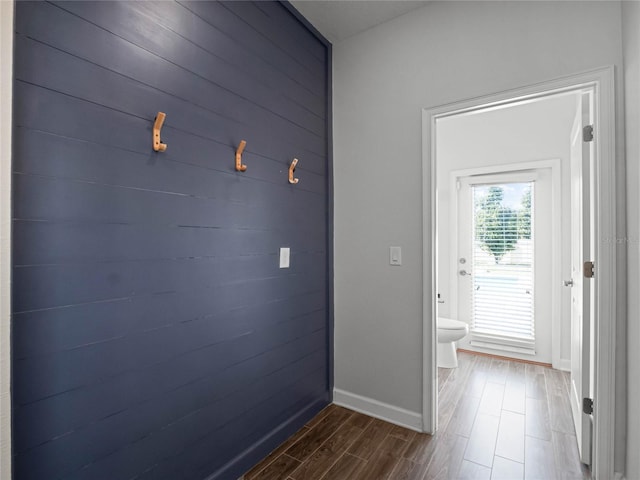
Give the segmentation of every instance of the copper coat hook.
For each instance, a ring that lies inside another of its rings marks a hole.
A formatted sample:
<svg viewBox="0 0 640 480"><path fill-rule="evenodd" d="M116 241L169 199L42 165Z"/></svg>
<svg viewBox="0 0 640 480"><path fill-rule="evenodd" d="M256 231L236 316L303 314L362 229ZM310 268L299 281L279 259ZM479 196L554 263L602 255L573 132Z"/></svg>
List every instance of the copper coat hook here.
<svg viewBox="0 0 640 480"><path fill-rule="evenodd" d="M300 180L298 178L294 178L294 174L295 168L298 162L298 158L294 158L290 165L289 169L288 178L289 183L293 184L297 184Z"/></svg>
<svg viewBox="0 0 640 480"><path fill-rule="evenodd" d="M166 151L167 145L161 142L160 132L166 117L166 114L162 112L158 112L157 116L156 116L153 128L153 147L154 151L158 152L158 151L162 152Z"/></svg>
<svg viewBox="0 0 640 480"><path fill-rule="evenodd" d="M239 145L236 151L235 160L235 169L238 171L242 171L242 172L246 171L247 167L246 165L242 164L242 154L246 145L246 141L242 140Z"/></svg>

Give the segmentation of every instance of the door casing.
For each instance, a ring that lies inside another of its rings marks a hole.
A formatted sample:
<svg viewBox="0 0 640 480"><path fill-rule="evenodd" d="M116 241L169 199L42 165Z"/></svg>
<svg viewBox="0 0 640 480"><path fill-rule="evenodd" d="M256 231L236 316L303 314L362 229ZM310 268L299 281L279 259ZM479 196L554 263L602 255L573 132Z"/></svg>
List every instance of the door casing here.
<svg viewBox="0 0 640 480"><path fill-rule="evenodd" d="M594 160L593 205L596 239L616 238L615 161L615 109L614 66L593 70L490 95L423 109L422 151L423 233L423 399L422 406L423 432L435 433L437 426L436 298L437 237L436 132L436 120L447 116L491 108L497 108L513 103L539 99L547 96L593 88L595 134L599 136ZM595 307L592 312L595 336L594 349L594 428L592 473L595 479L614 478L615 392L616 312L616 265L615 242L597 241L593 256L596 263L595 290Z"/></svg>

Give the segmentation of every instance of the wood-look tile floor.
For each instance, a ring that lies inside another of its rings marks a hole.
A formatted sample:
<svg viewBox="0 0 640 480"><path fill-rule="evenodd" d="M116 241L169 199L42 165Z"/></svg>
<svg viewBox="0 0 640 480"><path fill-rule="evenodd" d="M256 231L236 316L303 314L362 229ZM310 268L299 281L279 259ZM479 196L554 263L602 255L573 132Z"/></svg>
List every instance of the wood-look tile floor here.
<svg viewBox="0 0 640 480"><path fill-rule="evenodd" d="M459 367L455 369L439 369L439 432L433 436L419 433L334 405L328 406L293 436L242 477L246 480L368 480L494 479L581 480L590 478L589 471L579 462L576 439L570 411L568 374L548 368L459 352Z"/></svg>

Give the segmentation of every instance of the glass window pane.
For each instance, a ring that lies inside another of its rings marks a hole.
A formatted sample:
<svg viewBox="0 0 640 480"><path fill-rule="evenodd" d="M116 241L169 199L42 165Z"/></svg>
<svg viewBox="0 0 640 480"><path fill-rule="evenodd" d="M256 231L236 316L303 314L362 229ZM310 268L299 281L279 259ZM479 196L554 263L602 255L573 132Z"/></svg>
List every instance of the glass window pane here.
<svg viewBox="0 0 640 480"><path fill-rule="evenodd" d="M472 290L472 332L481 334L532 341L535 337L534 315L533 262L534 257L533 206L533 182L483 185L472 186L473 229Z"/></svg>

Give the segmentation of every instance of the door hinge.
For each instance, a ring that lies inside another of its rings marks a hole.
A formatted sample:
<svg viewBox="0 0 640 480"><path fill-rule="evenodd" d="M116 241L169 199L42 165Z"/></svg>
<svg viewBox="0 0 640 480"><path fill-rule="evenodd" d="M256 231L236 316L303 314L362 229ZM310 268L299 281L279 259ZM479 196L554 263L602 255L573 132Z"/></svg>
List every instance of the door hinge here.
<svg viewBox="0 0 640 480"><path fill-rule="evenodd" d="M586 125L583 129L583 141L585 142L589 142L593 141L593 125Z"/></svg>
<svg viewBox="0 0 640 480"><path fill-rule="evenodd" d="M594 262L590 261L586 261L583 265L583 273L585 278L593 278L595 274L595 270L594 272L595 267Z"/></svg>
<svg viewBox="0 0 640 480"><path fill-rule="evenodd" d="M594 404L593 399L589 398L583 398L583 413L588 415L592 415L593 413L593 408Z"/></svg>

